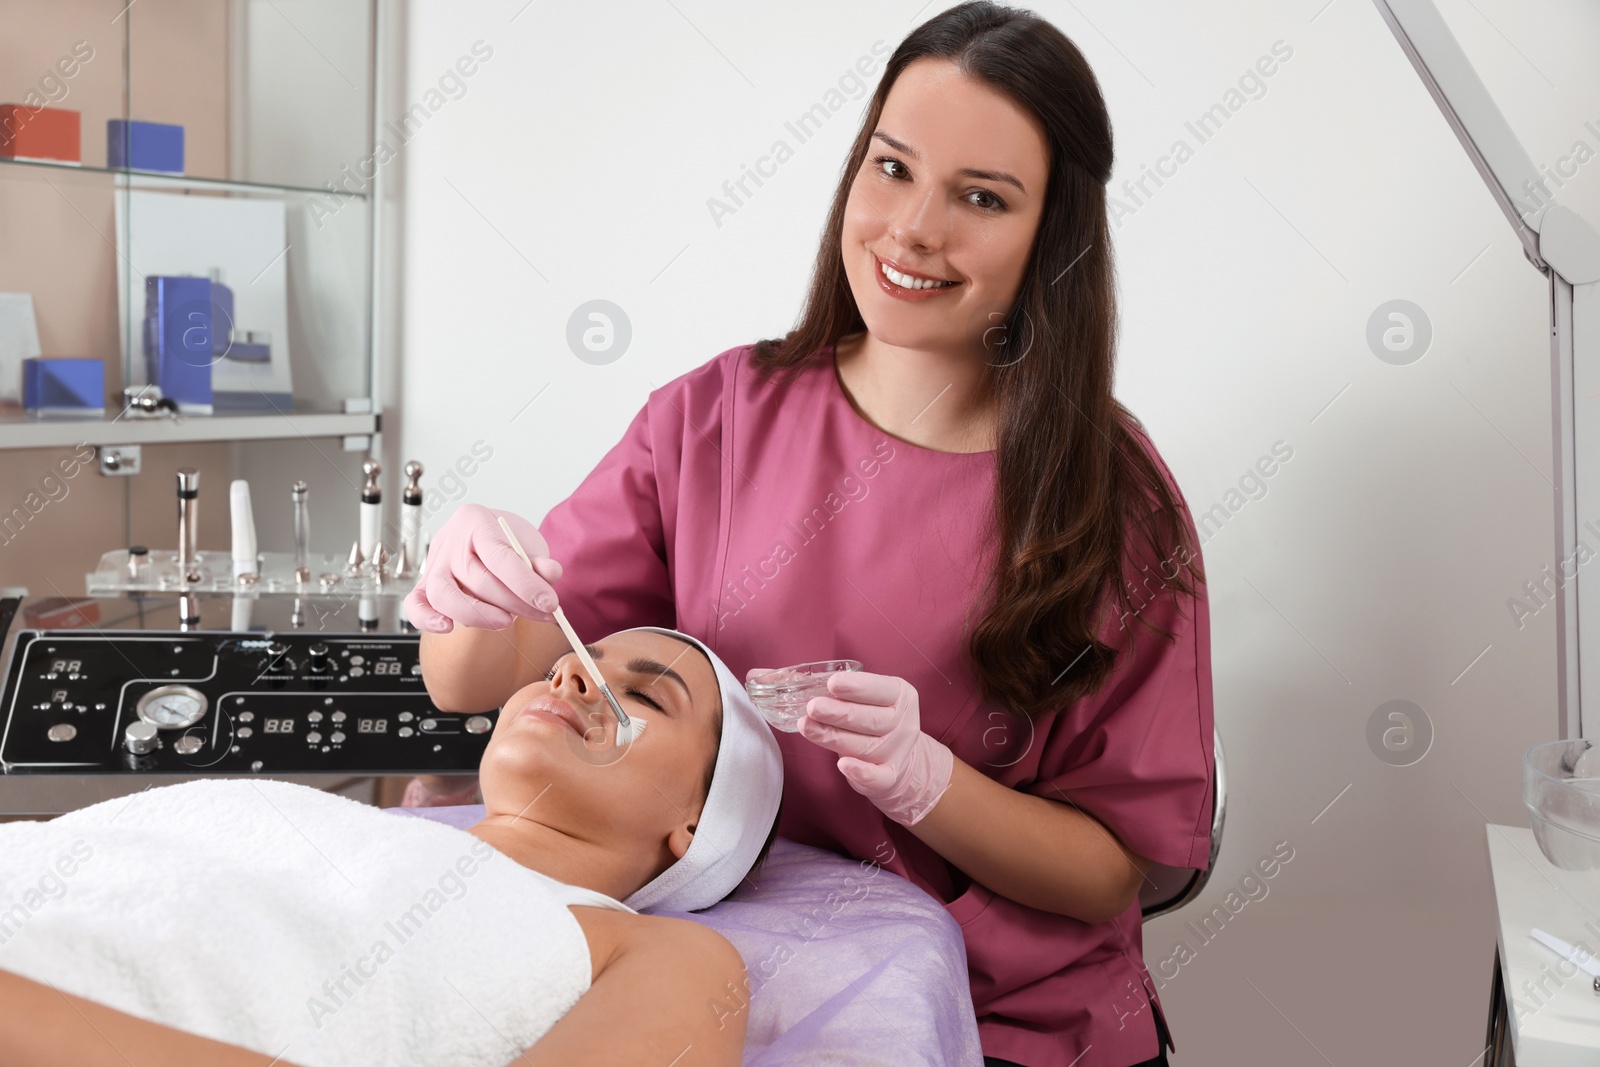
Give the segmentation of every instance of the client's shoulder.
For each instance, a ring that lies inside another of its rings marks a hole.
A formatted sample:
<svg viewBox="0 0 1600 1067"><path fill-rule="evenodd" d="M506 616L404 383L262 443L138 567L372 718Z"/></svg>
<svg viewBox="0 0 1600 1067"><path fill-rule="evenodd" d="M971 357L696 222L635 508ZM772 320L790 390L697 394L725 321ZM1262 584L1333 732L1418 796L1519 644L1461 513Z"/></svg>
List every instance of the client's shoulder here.
<svg viewBox="0 0 1600 1067"><path fill-rule="evenodd" d="M729 940L708 925L688 919L624 912L596 906L570 905L569 909L583 931L590 948L594 979L611 966L626 957L637 966L674 972L675 980L682 980L684 967L689 966L720 983L734 968L742 972L743 960Z"/></svg>
<svg viewBox="0 0 1600 1067"><path fill-rule="evenodd" d="M650 1062L664 1049L695 1049L693 1062L711 1067L739 1067L749 1018L742 990L748 988L744 962L729 941L710 927L691 920L620 912L591 906L568 905L590 942L595 972L590 987L520 1063L564 1064L601 1056L608 1062Z"/></svg>

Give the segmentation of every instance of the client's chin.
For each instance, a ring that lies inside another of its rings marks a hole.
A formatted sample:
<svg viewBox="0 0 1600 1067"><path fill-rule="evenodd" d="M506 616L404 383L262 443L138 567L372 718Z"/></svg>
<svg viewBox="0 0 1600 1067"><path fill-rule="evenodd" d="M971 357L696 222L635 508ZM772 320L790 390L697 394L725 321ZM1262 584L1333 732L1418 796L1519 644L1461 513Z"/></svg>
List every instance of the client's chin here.
<svg viewBox="0 0 1600 1067"><path fill-rule="evenodd" d="M538 797L540 810L552 814L576 807L592 812L604 806L606 788L595 771L615 762L623 753L610 744L597 727L590 730L591 742L586 742L571 719L548 707L549 698L537 697L519 703L508 702L501 714L513 717L495 731L479 763L479 781L488 812L520 813Z"/></svg>

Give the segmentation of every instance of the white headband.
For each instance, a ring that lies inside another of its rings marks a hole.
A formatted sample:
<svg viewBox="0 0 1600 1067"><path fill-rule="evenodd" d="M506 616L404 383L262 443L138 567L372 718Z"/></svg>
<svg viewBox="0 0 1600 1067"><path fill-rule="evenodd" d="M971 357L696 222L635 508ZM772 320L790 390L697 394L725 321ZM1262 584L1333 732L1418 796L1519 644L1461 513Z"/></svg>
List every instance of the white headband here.
<svg viewBox="0 0 1600 1067"><path fill-rule="evenodd" d="M773 826L782 793L783 773L781 751L769 725L724 662L702 642L680 631L644 625L631 630L659 633L685 641L704 653L714 667L721 693L722 729L711 784L691 843L684 856L623 902L636 910L696 911L712 906L732 892L751 870Z"/></svg>

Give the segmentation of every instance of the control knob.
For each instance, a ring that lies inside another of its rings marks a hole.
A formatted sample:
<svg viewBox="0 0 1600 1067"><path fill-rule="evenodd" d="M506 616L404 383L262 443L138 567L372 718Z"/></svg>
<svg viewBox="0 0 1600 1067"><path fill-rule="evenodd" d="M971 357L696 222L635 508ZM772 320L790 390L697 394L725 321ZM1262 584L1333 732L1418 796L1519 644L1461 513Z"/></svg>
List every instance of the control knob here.
<svg viewBox="0 0 1600 1067"><path fill-rule="evenodd" d="M125 728L124 741L126 749L135 756L147 754L155 749L159 734L158 728L150 723L140 720L131 723Z"/></svg>

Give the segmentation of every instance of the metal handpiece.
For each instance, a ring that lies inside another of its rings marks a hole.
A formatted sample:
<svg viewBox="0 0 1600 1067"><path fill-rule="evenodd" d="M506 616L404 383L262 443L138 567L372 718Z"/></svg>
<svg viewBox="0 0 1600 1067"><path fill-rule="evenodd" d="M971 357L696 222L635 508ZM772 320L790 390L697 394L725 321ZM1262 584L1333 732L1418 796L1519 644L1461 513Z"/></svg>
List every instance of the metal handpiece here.
<svg viewBox="0 0 1600 1067"><path fill-rule="evenodd" d="M364 559L373 559L382 528L382 496L379 480L382 465L375 459L367 459L362 466L365 479L361 494L359 525L359 546Z"/></svg>
<svg viewBox="0 0 1600 1067"><path fill-rule="evenodd" d="M358 619L360 630L364 632L377 631L380 621L376 597L364 595L358 599Z"/></svg>
<svg viewBox="0 0 1600 1067"><path fill-rule="evenodd" d="M199 582L197 541L198 537L197 519L199 470L192 468L182 468L177 471L178 507L178 567L183 580L187 582Z"/></svg>
<svg viewBox="0 0 1600 1067"><path fill-rule="evenodd" d="M303 584L310 580L309 559L309 536L308 487L306 481L300 480L293 483L291 492L294 510L293 517L293 529L296 577L297 582Z"/></svg>
<svg viewBox="0 0 1600 1067"><path fill-rule="evenodd" d="M406 463L404 469L408 482L403 491L401 507L401 522L400 551L396 553L398 559L403 561L403 568L397 569L396 577L409 577L420 556L420 545L423 492L418 481L425 470L420 462L414 460Z"/></svg>

